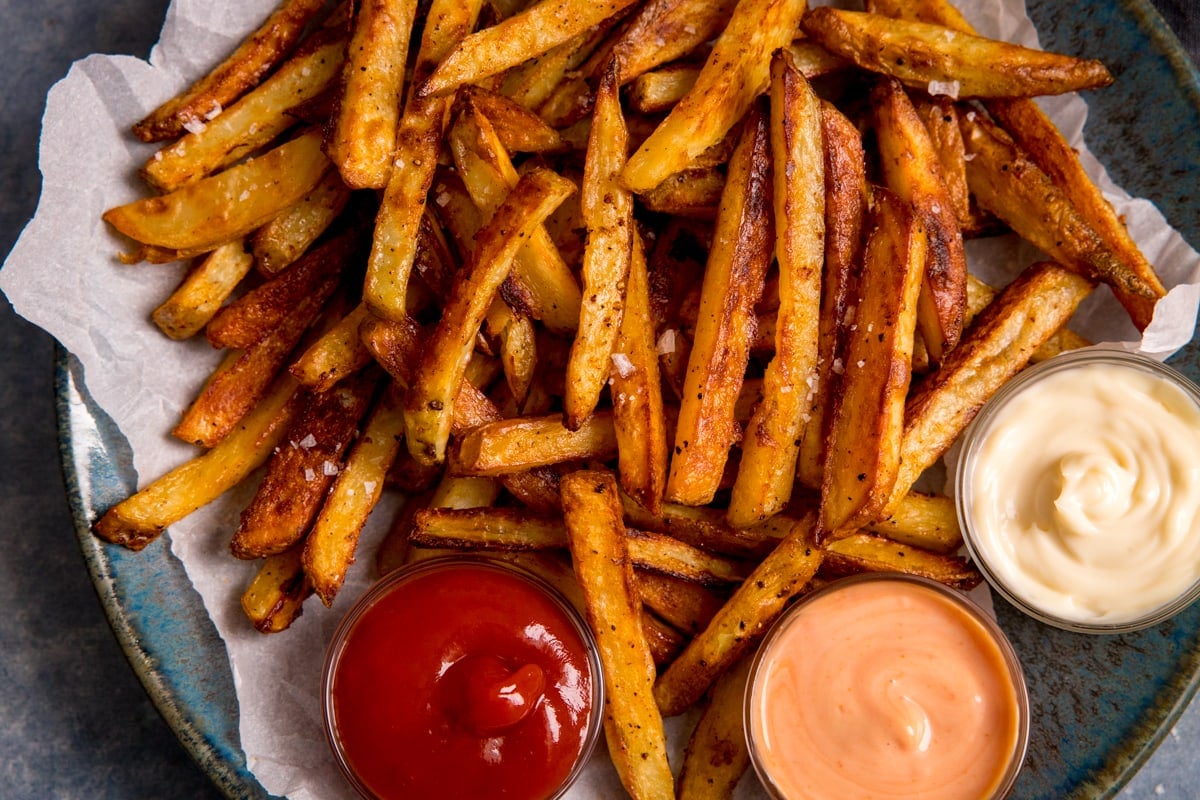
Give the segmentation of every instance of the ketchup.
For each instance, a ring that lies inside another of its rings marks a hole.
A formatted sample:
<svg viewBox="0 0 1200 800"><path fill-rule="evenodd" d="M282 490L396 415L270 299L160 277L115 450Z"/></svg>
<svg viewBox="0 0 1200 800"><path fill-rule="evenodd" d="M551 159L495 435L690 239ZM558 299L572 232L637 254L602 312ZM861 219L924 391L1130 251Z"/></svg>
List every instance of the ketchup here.
<svg viewBox="0 0 1200 800"><path fill-rule="evenodd" d="M593 740L595 691L599 679L583 627L560 600L513 569L480 561L453 559L447 562L430 561L369 593L335 639L326 673L327 731L348 772L366 795L381 798L506 798L540 800L554 796L573 773Z"/></svg>

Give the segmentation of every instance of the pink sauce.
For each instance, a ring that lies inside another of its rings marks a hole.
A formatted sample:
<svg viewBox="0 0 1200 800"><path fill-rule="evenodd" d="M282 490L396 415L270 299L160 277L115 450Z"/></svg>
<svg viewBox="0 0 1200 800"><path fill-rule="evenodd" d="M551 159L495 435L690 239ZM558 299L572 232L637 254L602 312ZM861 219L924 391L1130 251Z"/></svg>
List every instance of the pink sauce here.
<svg viewBox="0 0 1200 800"><path fill-rule="evenodd" d="M794 800L805 798L910 798L958 800L993 797L1011 776L1010 767L1022 757L1022 687L993 634L972 612L934 587L906 580L880 579L845 583L794 609L764 645L748 701L748 729L757 770L779 797Z"/></svg>

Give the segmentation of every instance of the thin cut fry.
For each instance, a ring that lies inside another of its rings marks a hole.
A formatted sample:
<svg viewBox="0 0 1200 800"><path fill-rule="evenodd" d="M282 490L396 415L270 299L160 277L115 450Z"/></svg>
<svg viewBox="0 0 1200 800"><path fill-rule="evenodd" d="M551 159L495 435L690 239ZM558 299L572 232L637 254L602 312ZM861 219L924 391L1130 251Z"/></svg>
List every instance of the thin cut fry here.
<svg viewBox="0 0 1200 800"><path fill-rule="evenodd" d="M458 475L495 476L524 471L536 467L591 459L604 460L616 454L618 445L611 410L595 413L574 431L566 427L560 414L506 419L478 426L463 435L450 457L451 471Z"/></svg>
<svg viewBox="0 0 1200 800"><path fill-rule="evenodd" d="M301 548L297 547L285 552L265 559L255 577L242 595L241 604L244 612L255 629L263 633L276 633L287 629L301 614L304 600L312 594L312 588L305 575L301 563Z"/></svg>
<svg viewBox="0 0 1200 800"><path fill-rule="evenodd" d="M311 344L292 364L289 369L302 385L315 392L322 392L331 388L339 381L359 371L371 363L371 353L361 340L359 332L362 322L370 316L370 312L364 305L360 304Z"/></svg>
<svg viewBox="0 0 1200 800"><path fill-rule="evenodd" d="M337 170L330 168L318 184L296 204L287 209L255 231L250 241L254 255L256 269L264 275L278 274L302 256L331 225L347 206L352 193L342 180Z"/></svg>
<svg viewBox="0 0 1200 800"><path fill-rule="evenodd" d="M677 797L681 800L720 800L732 797L736 785L751 764L744 727L745 693L752 657L746 656L717 679L687 744L677 784Z"/></svg>
<svg viewBox="0 0 1200 800"><path fill-rule="evenodd" d="M206 256L190 270L176 291L153 312L152 320L164 333L174 339L186 339L198 333L214 316L254 264L254 257L245 250L244 241L238 240L221 246Z"/></svg>

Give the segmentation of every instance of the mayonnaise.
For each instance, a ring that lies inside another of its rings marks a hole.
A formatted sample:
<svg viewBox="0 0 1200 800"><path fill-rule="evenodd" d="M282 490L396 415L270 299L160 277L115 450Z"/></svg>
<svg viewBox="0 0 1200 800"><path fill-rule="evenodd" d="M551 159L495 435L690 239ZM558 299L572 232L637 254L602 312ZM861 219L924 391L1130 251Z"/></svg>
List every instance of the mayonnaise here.
<svg viewBox="0 0 1200 800"><path fill-rule="evenodd" d="M1018 388L981 421L966 450L958 485L972 554L1002 591L1055 620L1086 624L1120 624L1136 620L1176 599L1200 579L1200 407L1190 394L1166 376L1137 363L1101 361L1091 358L1047 371Z"/></svg>
<svg viewBox="0 0 1200 800"><path fill-rule="evenodd" d="M1023 686L1014 654L1001 648L998 630L983 621L978 612L943 587L906 578L874 577L846 581L796 607L774 630L759 654L748 692L747 727L754 765L774 796L788 800L850 798L921 798L925 800L978 800L1002 795L1020 767L1027 730Z"/></svg>

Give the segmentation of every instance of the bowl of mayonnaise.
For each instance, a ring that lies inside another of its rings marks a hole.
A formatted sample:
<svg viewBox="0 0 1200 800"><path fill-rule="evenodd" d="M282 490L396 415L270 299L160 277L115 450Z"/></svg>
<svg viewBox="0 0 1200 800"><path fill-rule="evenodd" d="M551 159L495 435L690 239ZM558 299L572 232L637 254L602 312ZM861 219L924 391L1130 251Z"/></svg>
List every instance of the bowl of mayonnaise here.
<svg viewBox="0 0 1200 800"><path fill-rule="evenodd" d="M1030 368L1012 380L985 405L964 435L955 471L955 494L960 524L969 554L994 590L1023 612L1056 627L1084 633L1120 633L1147 627L1167 619L1200 597L1200 389L1177 371L1149 357L1121 350L1094 348L1061 355Z"/></svg>

